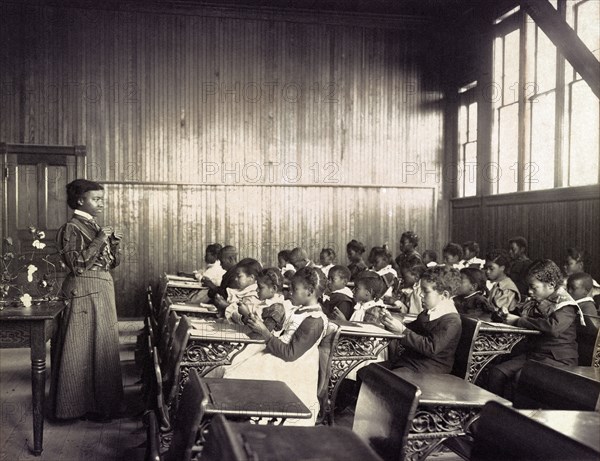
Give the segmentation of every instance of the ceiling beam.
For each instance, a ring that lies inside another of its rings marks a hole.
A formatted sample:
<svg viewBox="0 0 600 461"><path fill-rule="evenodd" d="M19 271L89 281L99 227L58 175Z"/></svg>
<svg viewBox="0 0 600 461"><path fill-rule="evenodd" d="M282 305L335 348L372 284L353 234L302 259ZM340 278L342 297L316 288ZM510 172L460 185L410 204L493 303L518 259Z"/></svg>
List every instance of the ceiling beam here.
<svg viewBox="0 0 600 461"><path fill-rule="evenodd" d="M575 32L554 8L548 0L521 0L522 5L527 13L543 31L557 47L574 68L588 84L596 96L600 99L600 63Z"/></svg>

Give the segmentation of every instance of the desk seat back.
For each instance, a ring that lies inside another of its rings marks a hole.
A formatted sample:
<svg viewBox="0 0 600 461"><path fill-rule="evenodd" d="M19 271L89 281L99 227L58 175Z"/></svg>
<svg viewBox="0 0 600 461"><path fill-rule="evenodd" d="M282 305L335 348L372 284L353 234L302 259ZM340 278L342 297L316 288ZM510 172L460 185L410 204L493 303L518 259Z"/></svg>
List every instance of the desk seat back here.
<svg viewBox="0 0 600 461"><path fill-rule="evenodd" d="M584 315L586 326L578 325L577 330L577 336L579 359L579 366L592 366L595 358L599 356L600 338L600 317L589 315Z"/></svg>
<svg viewBox="0 0 600 461"><path fill-rule="evenodd" d="M580 376L574 373L570 373L553 366L530 360L526 362L522 370L515 393L514 404L516 408L526 408L533 409L538 408L558 410L568 410L595 411L600 397L600 382Z"/></svg>
<svg viewBox="0 0 600 461"><path fill-rule="evenodd" d="M175 311L171 311L169 314L168 320L160 334L158 342L159 354L161 364L166 364L170 350L172 346L174 335L180 321L180 317Z"/></svg>
<svg viewBox="0 0 600 461"><path fill-rule="evenodd" d="M386 461L396 461L404 459L409 429L415 414L421 392L418 387L401 378L375 362L359 370L358 375L362 382L356 406L355 416L352 430L380 456Z"/></svg>
<svg viewBox="0 0 600 461"><path fill-rule="evenodd" d="M174 403L179 389L180 367L181 363L189 337L192 325L187 316L183 315L175 331L171 347L167 356L164 381L165 385L164 391L166 405L171 408Z"/></svg>
<svg viewBox="0 0 600 461"><path fill-rule="evenodd" d="M319 355L318 393L317 393L321 409L323 415L329 411L328 392L328 385L331 372L331 364L333 355L339 339L340 329L338 325L332 322L328 322L327 332L318 346Z"/></svg>
<svg viewBox="0 0 600 461"><path fill-rule="evenodd" d="M198 373L195 369L190 369L189 378L183 390L177 412L176 412L173 424L173 435L169 449L165 456L165 461L188 461L191 459L192 449L198 437L198 432L203 415L203 408L205 408L208 402L208 394L203 390Z"/></svg>
<svg viewBox="0 0 600 461"><path fill-rule="evenodd" d="M470 460L474 461L493 460L504 461L557 460L598 460L598 454L590 448L510 408L495 402L488 402L483 408L480 414L480 418L474 426L474 442Z"/></svg>
<svg viewBox="0 0 600 461"><path fill-rule="evenodd" d="M480 321L461 314L462 330L460 340L455 353L455 360L451 374L452 374L462 379L468 380L469 376L469 371L473 357L474 344L480 327Z"/></svg>

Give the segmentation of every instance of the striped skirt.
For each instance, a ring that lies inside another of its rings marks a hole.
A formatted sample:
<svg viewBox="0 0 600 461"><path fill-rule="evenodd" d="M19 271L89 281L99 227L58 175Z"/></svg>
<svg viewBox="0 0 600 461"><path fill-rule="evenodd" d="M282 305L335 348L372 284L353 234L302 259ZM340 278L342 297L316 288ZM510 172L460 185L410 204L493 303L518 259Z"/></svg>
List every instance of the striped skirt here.
<svg viewBox="0 0 600 461"><path fill-rule="evenodd" d="M62 313L52 344L50 404L54 417L61 419L76 418L91 412L106 415L114 415L118 412L123 396L123 391L119 352L119 335L112 275L105 271L87 271L78 276L68 275L62 286L67 302L67 306Z"/></svg>

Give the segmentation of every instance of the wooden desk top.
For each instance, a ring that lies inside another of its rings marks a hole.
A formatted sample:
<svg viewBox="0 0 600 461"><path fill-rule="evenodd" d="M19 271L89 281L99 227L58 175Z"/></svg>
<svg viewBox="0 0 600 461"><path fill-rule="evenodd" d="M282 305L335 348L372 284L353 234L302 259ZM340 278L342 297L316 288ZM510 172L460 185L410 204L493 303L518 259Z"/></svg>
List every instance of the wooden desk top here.
<svg viewBox="0 0 600 461"><path fill-rule="evenodd" d="M342 335L362 337L376 337L397 339L403 337L403 335L391 332L374 324L359 322L353 322L341 320L333 320L334 323L338 324Z"/></svg>
<svg viewBox="0 0 600 461"><path fill-rule="evenodd" d="M555 366L554 368L565 371L564 372L580 376L581 377L595 381L600 383L600 368L589 366ZM549 365L543 364L550 367L554 365Z"/></svg>
<svg viewBox="0 0 600 461"><path fill-rule="evenodd" d="M250 328L244 325L233 324L223 320L208 320L204 319L190 318L193 328L190 332L190 339L195 340L199 340L215 342L232 342L255 343L265 343L266 341L259 336L253 333Z"/></svg>
<svg viewBox="0 0 600 461"><path fill-rule="evenodd" d="M392 372L409 382L419 387L421 391L421 395L419 399L419 405L437 405L471 407L480 407L489 401L494 401L508 406L512 406L511 402L500 397L465 380L449 374L421 373L416 373L407 369L397 369Z"/></svg>
<svg viewBox="0 0 600 461"><path fill-rule="evenodd" d="M49 320L55 318L66 306L63 301L55 301L51 302L44 302L39 305L33 305L30 307L6 307L0 311L0 321L11 321L34 320Z"/></svg>
<svg viewBox="0 0 600 461"><path fill-rule="evenodd" d="M169 309L173 310L176 312L180 312L185 314L187 312L201 314L218 316L218 312L217 308L212 304L199 303L181 302L171 302L169 297Z"/></svg>
<svg viewBox="0 0 600 461"><path fill-rule="evenodd" d="M354 433L346 428L331 426L301 427L266 425L252 425L227 421L227 441L223 440L219 443L231 445L234 451L243 454L240 459L282 460L331 460L342 459L348 461L376 461L382 459Z"/></svg>
<svg viewBox="0 0 600 461"><path fill-rule="evenodd" d="M528 335L538 335L542 333L538 330L528 329L502 323L489 322L485 321L481 321L481 324L479 330L481 332L513 333L516 333Z"/></svg>
<svg viewBox="0 0 600 461"><path fill-rule="evenodd" d="M519 410L520 413L526 416L573 439L578 441L600 453L600 413L596 412L586 411L548 410Z"/></svg>
<svg viewBox="0 0 600 461"><path fill-rule="evenodd" d="M311 417L311 412L299 399L286 383L278 381L235 379L203 378L202 380L208 390L209 400L206 410L209 413L218 413L222 414L286 418L306 419Z"/></svg>

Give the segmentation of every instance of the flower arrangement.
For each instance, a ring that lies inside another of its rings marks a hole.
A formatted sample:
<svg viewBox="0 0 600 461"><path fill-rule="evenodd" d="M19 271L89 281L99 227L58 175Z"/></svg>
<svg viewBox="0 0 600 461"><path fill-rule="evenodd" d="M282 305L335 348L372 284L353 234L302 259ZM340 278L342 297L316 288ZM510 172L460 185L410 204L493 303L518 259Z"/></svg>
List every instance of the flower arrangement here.
<svg viewBox="0 0 600 461"><path fill-rule="evenodd" d="M15 253L14 243L11 237L5 238L2 243L2 253L0 259L0 310L5 306L22 306L29 307L40 302L58 300L58 291L60 287L57 281L56 264L49 259L51 255L41 251L46 247L45 238L45 232L32 226L28 229L33 236L32 250L19 254Z"/></svg>

